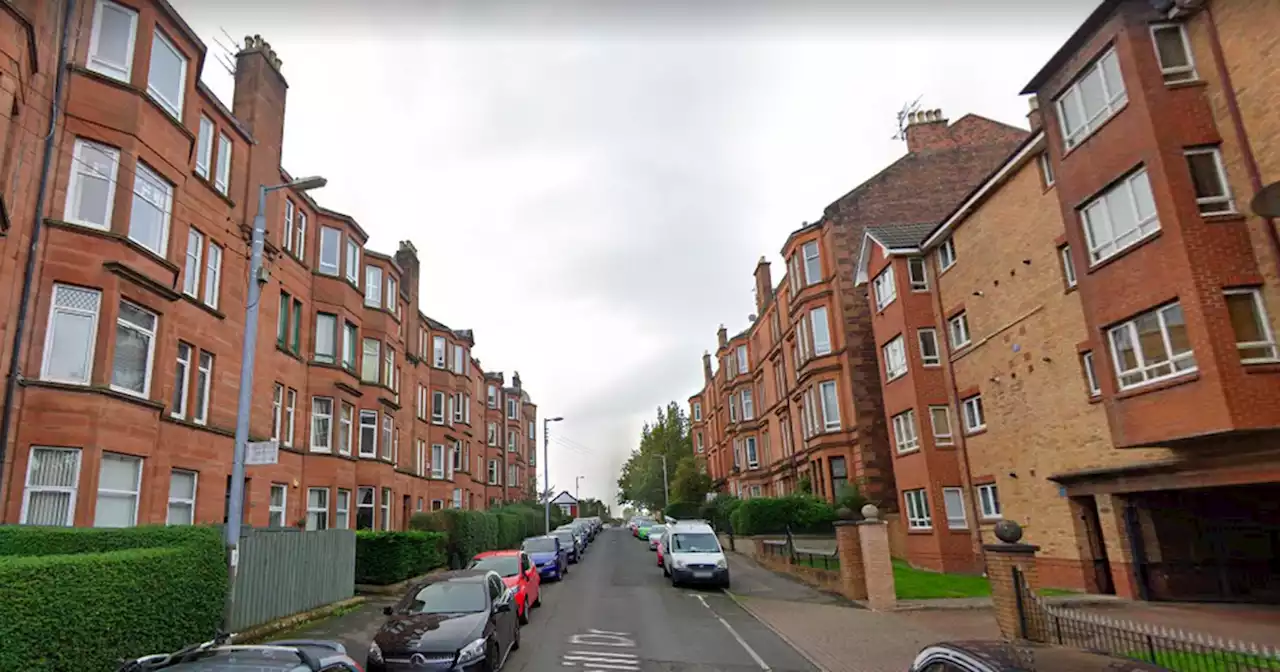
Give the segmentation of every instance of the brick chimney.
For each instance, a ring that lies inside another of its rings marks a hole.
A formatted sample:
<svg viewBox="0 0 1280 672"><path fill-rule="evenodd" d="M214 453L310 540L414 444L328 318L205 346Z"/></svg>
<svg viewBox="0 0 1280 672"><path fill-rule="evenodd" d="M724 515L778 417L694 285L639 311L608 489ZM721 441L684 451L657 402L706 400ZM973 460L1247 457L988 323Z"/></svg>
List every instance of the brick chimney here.
<svg viewBox="0 0 1280 672"><path fill-rule="evenodd" d="M402 240L393 258L403 271L399 290L402 296L416 309L419 304L418 299L420 264L415 246L408 240Z"/></svg>
<svg viewBox="0 0 1280 672"><path fill-rule="evenodd" d="M1028 99L1029 107L1029 111L1027 117L1031 133L1033 134L1039 131L1043 125L1043 116L1039 106L1039 101L1037 95L1033 95Z"/></svg>
<svg viewBox="0 0 1280 672"><path fill-rule="evenodd" d="M241 202L256 203L259 184L275 185L280 182L281 163L287 84L280 71L281 61L267 42L259 35L245 37L243 49L236 54L236 67L234 75L233 114L253 136L256 145L248 152L249 162L246 192ZM256 206L244 208L247 225L256 213ZM273 203L279 205L279 193L269 197ZM275 219L268 214L268 229Z"/></svg>
<svg viewBox="0 0 1280 672"><path fill-rule="evenodd" d="M957 145L949 132L948 121L939 109L908 113L908 123L905 133L909 152L914 153L923 151L948 148Z"/></svg>
<svg viewBox="0 0 1280 672"><path fill-rule="evenodd" d="M773 297L773 286L771 280L770 264L763 255L758 262L757 266L754 273L757 311L758 314L763 314L768 306L772 303Z"/></svg>
<svg viewBox="0 0 1280 672"><path fill-rule="evenodd" d="M704 351L702 358L704 373L704 380L708 383L713 380L712 360L711 355L709 352Z"/></svg>
<svg viewBox="0 0 1280 672"><path fill-rule="evenodd" d="M726 327L722 323L717 331L718 341L719 348L723 349L723 348L727 347L728 338L727 337L727 331Z"/></svg>

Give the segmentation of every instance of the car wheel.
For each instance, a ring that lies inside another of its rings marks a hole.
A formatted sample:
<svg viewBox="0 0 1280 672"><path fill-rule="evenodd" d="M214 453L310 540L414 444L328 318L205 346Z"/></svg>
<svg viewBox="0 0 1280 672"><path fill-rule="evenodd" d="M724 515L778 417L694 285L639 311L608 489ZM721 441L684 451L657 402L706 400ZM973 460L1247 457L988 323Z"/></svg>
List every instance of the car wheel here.
<svg viewBox="0 0 1280 672"><path fill-rule="evenodd" d="M521 637L521 628L518 623L515 628L513 636L513 640L511 649L514 651L520 649Z"/></svg>
<svg viewBox="0 0 1280 672"><path fill-rule="evenodd" d="M521 609L517 611L518 621L519 625L525 625L529 623L529 607L526 605ZM518 627L517 632L518 634Z"/></svg>
<svg viewBox="0 0 1280 672"><path fill-rule="evenodd" d="M501 662L499 656L501 652L498 644L495 640L489 647L489 652L487 653L483 668L489 672L496 672L501 669Z"/></svg>
<svg viewBox="0 0 1280 672"><path fill-rule="evenodd" d="M669 578L671 575L669 571L665 565L662 567L663 575Z"/></svg>
<svg viewBox="0 0 1280 672"><path fill-rule="evenodd" d="M533 607L540 607L541 605L541 593L539 588L538 595L538 596L533 603Z"/></svg>
<svg viewBox="0 0 1280 672"><path fill-rule="evenodd" d="M724 590L730 590L731 586L730 580L726 578L722 583L720 587Z"/></svg>

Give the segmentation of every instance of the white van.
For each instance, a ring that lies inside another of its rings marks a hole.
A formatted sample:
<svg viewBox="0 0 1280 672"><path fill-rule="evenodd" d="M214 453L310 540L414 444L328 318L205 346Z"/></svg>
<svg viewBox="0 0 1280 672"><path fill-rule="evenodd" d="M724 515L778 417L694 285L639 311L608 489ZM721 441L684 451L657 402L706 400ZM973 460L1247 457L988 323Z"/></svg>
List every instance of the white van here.
<svg viewBox="0 0 1280 672"><path fill-rule="evenodd" d="M702 583L716 585L725 589L730 588L730 577L727 561L713 528L705 522L676 522L667 527L663 536L664 562L664 573L669 576L674 587L684 583Z"/></svg>

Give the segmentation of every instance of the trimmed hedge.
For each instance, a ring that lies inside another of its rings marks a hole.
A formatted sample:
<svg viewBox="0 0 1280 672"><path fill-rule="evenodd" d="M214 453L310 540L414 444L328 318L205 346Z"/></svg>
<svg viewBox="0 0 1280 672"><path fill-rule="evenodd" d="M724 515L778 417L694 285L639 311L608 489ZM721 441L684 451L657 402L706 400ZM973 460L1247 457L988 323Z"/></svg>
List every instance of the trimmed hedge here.
<svg viewBox="0 0 1280 672"><path fill-rule="evenodd" d="M702 504L695 502L676 501L670 504L663 510L664 518L673 518L677 520L692 519L696 519L702 517Z"/></svg>
<svg viewBox="0 0 1280 672"><path fill-rule="evenodd" d="M836 518L835 509L830 503L807 495L791 495L777 498L752 498L740 501L730 515L734 533L740 535L775 534L784 533L789 526L793 533L827 533L833 530L832 524Z"/></svg>
<svg viewBox="0 0 1280 672"><path fill-rule="evenodd" d="M227 586L224 548L217 528L205 527L107 529L2 527L0 531L0 670L115 670L119 659L172 650L213 637L220 623Z"/></svg>
<svg viewBox="0 0 1280 672"><path fill-rule="evenodd" d="M710 501L703 504L700 511L700 517L710 521L716 531L723 533L731 533L731 514L740 504L742 500L732 495L726 494L719 494Z"/></svg>
<svg viewBox="0 0 1280 672"><path fill-rule="evenodd" d="M399 532L360 530L356 535L355 582L363 584L388 585L421 575L446 565L446 535L439 532L415 531Z"/></svg>
<svg viewBox="0 0 1280 672"><path fill-rule="evenodd" d="M410 520L410 528L417 530L445 531L447 538L446 552L449 566L455 568L464 567L474 555L486 551L518 548L524 539L544 533L544 510L539 506L514 504L486 511L451 509L413 515ZM553 508L552 523L553 528L568 521L558 510Z"/></svg>

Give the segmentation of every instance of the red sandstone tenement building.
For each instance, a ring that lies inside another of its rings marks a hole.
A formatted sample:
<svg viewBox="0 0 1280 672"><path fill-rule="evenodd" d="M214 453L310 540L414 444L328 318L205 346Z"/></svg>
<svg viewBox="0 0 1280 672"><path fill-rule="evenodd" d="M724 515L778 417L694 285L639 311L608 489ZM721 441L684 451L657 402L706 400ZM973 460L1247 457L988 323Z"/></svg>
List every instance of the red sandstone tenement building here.
<svg viewBox="0 0 1280 672"><path fill-rule="evenodd" d="M1151 599L1276 602L1280 597L1280 449L1280 353L1275 339L1280 241L1273 221L1253 214L1249 203L1263 186L1280 180L1280 156L1271 150L1280 131L1275 109L1280 82L1273 55L1280 46L1280 4L1267 0L1159 1L1109 0L1100 5L1023 90L1032 96L1031 135L972 194L931 227L901 227L888 220L865 231L857 276L868 286L886 420L892 428L894 470L907 529L907 560L939 569L977 569L993 523L1001 517L1021 522L1028 542L1040 545L1038 574L1044 584Z"/></svg>
<svg viewBox="0 0 1280 672"><path fill-rule="evenodd" d="M211 523L225 521L240 366L249 237L258 187L291 181L280 164L287 88L276 54L259 38L248 39L236 58L234 98L229 108L199 82L206 47L164 0L83 0L69 18L66 68L58 68L63 2L15 0L0 4L0 110L0 221L0 310L5 370L22 314L19 356L6 406L3 469L0 473L0 523L116 526L155 523ZM250 440L278 439L282 448L279 465L249 467L245 520L259 526L401 528L416 511L525 499L533 476L535 409L518 376L484 371L474 355L475 336L425 316L419 296L419 256L407 240L391 256L365 248L369 235L353 217L326 209L309 194L285 189L268 196L266 253ZM40 173L59 70L65 78L47 173ZM22 301L29 246L38 231L27 302Z"/></svg>

